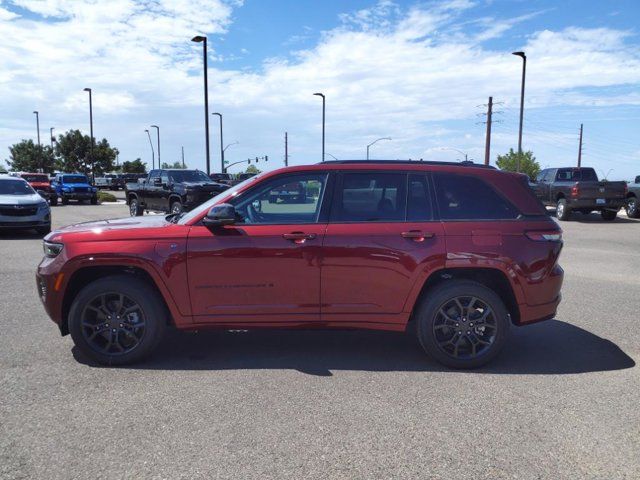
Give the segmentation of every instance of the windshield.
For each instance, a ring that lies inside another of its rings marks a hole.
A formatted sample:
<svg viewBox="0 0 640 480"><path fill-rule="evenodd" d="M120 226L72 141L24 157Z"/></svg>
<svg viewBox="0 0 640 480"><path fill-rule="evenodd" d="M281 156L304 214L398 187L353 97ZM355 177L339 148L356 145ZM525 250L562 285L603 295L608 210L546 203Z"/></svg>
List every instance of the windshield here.
<svg viewBox="0 0 640 480"><path fill-rule="evenodd" d="M0 183L0 195L32 195L36 193L30 185L26 181L22 180L2 180Z"/></svg>
<svg viewBox="0 0 640 480"><path fill-rule="evenodd" d="M88 178L83 175L77 175L73 176L63 176L62 183L78 184L87 183L88 183Z"/></svg>
<svg viewBox="0 0 640 480"><path fill-rule="evenodd" d="M169 171L169 176L172 181L176 183L185 182L211 182L211 179L204 173L200 171L196 170L186 170L184 171Z"/></svg>
<svg viewBox="0 0 640 480"><path fill-rule="evenodd" d="M212 206L219 202L223 198L227 197L228 195L235 196L244 186L257 180L263 174L259 174L248 179L220 193L194 209L180 217L177 223L184 224L188 222L192 219L199 216L204 212L209 210Z"/></svg>
<svg viewBox="0 0 640 480"><path fill-rule="evenodd" d="M25 179L28 182L49 182L49 177L46 175L40 175L32 174L34 175L26 174L25 175L21 175L21 178Z"/></svg>

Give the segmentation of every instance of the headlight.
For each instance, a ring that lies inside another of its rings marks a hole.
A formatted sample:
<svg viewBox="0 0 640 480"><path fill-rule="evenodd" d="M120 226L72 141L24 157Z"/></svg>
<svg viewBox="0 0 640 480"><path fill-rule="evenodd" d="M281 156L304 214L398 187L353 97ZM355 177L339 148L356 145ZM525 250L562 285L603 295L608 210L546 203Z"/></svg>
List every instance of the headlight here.
<svg viewBox="0 0 640 480"><path fill-rule="evenodd" d="M62 252L63 248L63 244L59 243L44 241L43 244L44 255L49 258L54 258L58 256Z"/></svg>
<svg viewBox="0 0 640 480"><path fill-rule="evenodd" d="M48 210L49 208L49 206L47 202L43 202L39 204L38 205L38 209L41 210Z"/></svg>
<svg viewBox="0 0 640 480"><path fill-rule="evenodd" d="M97 189L96 187L92 187L91 190L91 191L95 193L96 191L97 193Z"/></svg>

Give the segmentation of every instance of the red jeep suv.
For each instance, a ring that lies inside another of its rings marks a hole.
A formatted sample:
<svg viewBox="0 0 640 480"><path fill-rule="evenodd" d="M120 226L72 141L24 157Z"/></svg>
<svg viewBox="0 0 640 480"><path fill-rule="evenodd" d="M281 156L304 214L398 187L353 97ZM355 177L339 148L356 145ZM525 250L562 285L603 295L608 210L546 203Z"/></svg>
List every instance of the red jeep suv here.
<svg viewBox="0 0 640 480"><path fill-rule="evenodd" d="M529 188L526 176L472 164L390 161L347 161L286 168L261 174L242 182L187 213L89 222L66 227L48 234L44 242L45 257L37 269L37 289L48 314L64 334L70 333L79 350L98 363L119 365L137 361L151 353L169 325L179 329L322 328L359 328L415 332L426 352L444 365L456 368L477 367L494 358L506 341L510 324L523 325L554 317L559 302L563 271L557 262L562 246L561 231ZM270 196L292 184L304 189L304 202L269 202Z"/></svg>

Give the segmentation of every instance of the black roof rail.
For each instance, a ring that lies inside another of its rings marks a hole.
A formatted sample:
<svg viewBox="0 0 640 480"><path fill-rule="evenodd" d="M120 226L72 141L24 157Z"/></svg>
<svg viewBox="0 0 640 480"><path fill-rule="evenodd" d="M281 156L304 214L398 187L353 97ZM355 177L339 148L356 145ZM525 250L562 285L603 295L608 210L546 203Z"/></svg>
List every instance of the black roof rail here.
<svg viewBox="0 0 640 480"><path fill-rule="evenodd" d="M466 166L470 167L496 169L493 166L475 163L471 161L452 162L436 161L414 160L329 160L324 162L319 162L316 164L416 164L433 165L456 166Z"/></svg>

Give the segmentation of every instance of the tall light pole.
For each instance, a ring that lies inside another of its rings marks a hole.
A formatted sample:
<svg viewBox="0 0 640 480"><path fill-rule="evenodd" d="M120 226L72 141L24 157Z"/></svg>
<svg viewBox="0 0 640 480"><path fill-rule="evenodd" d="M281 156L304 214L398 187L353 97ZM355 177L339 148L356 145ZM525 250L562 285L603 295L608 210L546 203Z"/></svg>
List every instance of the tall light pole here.
<svg viewBox="0 0 640 480"><path fill-rule="evenodd" d="M204 74L204 90L205 124L206 146L206 172L208 176L210 173L210 152L209 133L208 100L208 87L207 44L207 36L194 36L191 41L198 43L203 43L203 52Z"/></svg>
<svg viewBox="0 0 640 480"><path fill-rule="evenodd" d="M367 145L366 150L366 159L369 160L369 153L370 147L376 143L381 140L393 140L389 137L383 137L377 139L371 143Z"/></svg>
<svg viewBox="0 0 640 480"><path fill-rule="evenodd" d="M90 127L90 134L91 138L90 145L91 169L92 181L93 183L95 180L94 165L94 158L93 154L94 142L93 126L92 107L92 88L84 88L84 92L85 91L89 93Z"/></svg>
<svg viewBox="0 0 640 480"><path fill-rule="evenodd" d="M160 145L160 131L159 126L155 125L152 125L149 127L154 128L157 130L157 141L158 161L158 168L162 168L161 165Z"/></svg>
<svg viewBox="0 0 640 480"><path fill-rule="evenodd" d="M522 144L523 122L524 97L525 93L526 62L526 57L525 52L519 51L515 52L512 52L513 55L521 57L523 61L522 66L521 96L520 101L520 113L519 126L518 149L519 154L517 158L516 171L519 172L520 170L520 159L522 152Z"/></svg>
<svg viewBox="0 0 640 480"><path fill-rule="evenodd" d="M322 99L322 162L324 162L325 156L325 111L326 99L324 94L322 93L315 93L312 95L316 96L320 96Z"/></svg>
<svg viewBox="0 0 640 480"><path fill-rule="evenodd" d="M146 132L148 136L149 142L152 152L152 170L155 169L155 157L154 150L152 142L150 135L150 133L148 129L145 129L145 133Z"/></svg>
<svg viewBox="0 0 640 480"><path fill-rule="evenodd" d="M37 141L39 148L41 145L40 138L39 119L39 112L37 111L33 111L36 117L37 129Z"/></svg>
<svg viewBox="0 0 640 480"><path fill-rule="evenodd" d="M219 116L220 124L220 141L221 163L221 173L225 173L225 163L224 154L225 150L223 147L223 121L222 114L217 112L215 112L211 114L214 115Z"/></svg>
<svg viewBox="0 0 640 480"><path fill-rule="evenodd" d="M50 130L50 146L53 153L53 143L55 140L53 136L53 131L55 127L51 127Z"/></svg>

